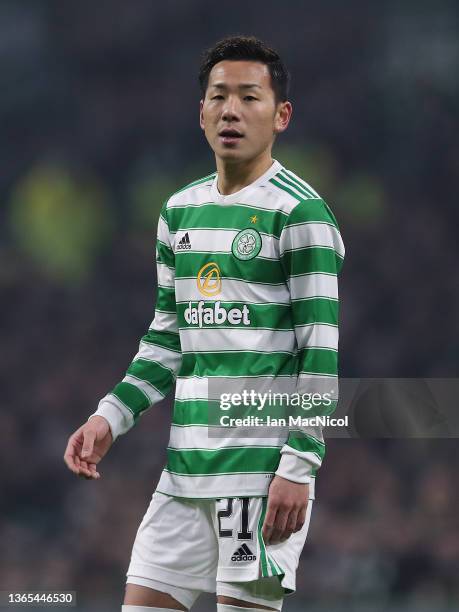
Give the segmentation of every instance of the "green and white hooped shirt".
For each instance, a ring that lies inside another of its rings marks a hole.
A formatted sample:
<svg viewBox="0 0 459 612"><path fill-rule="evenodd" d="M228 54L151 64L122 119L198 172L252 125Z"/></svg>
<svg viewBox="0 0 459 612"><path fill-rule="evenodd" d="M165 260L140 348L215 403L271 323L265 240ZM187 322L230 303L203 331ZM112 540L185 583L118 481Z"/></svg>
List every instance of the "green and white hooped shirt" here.
<svg viewBox="0 0 459 612"><path fill-rule="evenodd" d="M315 377L337 382L338 354L338 276L344 260L344 247L335 217L325 202L304 180L275 161L256 181L237 192L226 196L218 193L216 173L193 182L171 196L163 206L159 220L156 246L158 289L154 319L122 381L100 401L96 414L103 416L109 421L114 438L128 431L145 411L165 397L177 382L167 460L157 488L161 492L179 497L208 498L266 495L273 473L294 481L314 484L314 476L322 461L325 450L321 427L294 427L281 437L210 437L208 431L209 422L208 387L212 378L291 378L300 390L307 391Z"/></svg>

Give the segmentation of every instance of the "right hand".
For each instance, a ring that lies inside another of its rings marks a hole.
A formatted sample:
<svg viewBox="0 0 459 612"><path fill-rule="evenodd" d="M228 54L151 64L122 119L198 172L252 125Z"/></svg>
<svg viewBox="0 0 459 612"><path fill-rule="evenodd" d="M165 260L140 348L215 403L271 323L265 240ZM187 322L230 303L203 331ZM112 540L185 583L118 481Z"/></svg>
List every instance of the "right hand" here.
<svg viewBox="0 0 459 612"><path fill-rule="evenodd" d="M112 435L108 421L103 417L99 416L95 416L91 418L71 435L68 441L64 456L64 460L69 469L77 475L90 479L96 479L100 478L100 473L96 470L96 466L108 451L113 441Z"/></svg>

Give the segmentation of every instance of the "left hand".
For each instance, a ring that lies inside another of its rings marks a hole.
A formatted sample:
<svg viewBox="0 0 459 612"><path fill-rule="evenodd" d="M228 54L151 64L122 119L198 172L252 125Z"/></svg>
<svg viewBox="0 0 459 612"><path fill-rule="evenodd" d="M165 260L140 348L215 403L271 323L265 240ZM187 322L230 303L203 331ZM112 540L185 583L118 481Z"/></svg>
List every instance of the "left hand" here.
<svg viewBox="0 0 459 612"><path fill-rule="evenodd" d="M291 534L299 531L304 524L308 502L309 492L309 485L296 483L275 475L269 487L268 496L267 509L262 531L262 533L265 544L276 544L284 541L289 538Z"/></svg>

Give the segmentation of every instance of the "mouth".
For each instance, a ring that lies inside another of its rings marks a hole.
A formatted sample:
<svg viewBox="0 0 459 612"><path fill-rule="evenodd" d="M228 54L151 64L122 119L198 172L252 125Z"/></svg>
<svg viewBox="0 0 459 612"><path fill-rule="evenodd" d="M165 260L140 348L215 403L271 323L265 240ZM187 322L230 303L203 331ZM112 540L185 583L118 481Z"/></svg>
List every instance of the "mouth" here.
<svg viewBox="0 0 459 612"><path fill-rule="evenodd" d="M229 128L225 128L219 132L219 137L221 141L224 145L234 145L243 138L243 134L237 130Z"/></svg>

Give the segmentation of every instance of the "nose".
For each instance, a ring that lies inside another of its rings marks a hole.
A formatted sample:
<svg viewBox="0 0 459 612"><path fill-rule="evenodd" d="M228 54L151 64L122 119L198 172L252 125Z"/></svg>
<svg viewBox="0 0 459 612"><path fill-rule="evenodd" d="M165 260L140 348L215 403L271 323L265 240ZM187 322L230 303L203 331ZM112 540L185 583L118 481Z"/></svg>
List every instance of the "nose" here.
<svg viewBox="0 0 459 612"><path fill-rule="evenodd" d="M237 96L233 96L229 95L226 99L222 111L222 119L226 121L230 121L239 120L240 116L240 104Z"/></svg>

